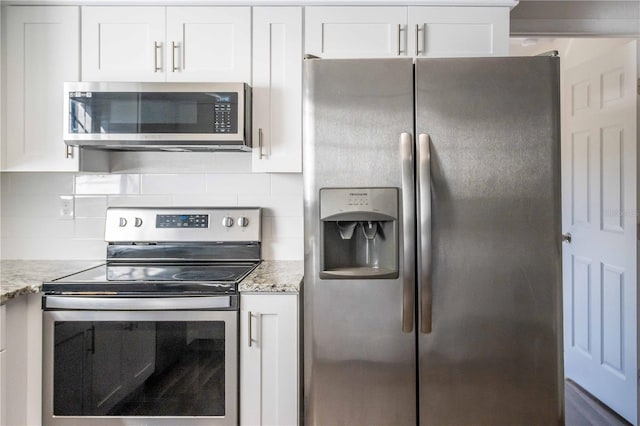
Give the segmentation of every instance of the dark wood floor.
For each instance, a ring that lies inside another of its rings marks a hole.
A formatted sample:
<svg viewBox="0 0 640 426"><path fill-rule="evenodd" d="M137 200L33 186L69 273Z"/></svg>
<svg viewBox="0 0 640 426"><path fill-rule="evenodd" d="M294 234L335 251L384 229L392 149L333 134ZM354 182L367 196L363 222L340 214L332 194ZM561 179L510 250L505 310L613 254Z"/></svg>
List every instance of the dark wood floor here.
<svg viewBox="0 0 640 426"><path fill-rule="evenodd" d="M565 383L565 424L568 426L601 426L605 425L612 426L627 426L631 424L612 411L606 406L592 396L578 385L568 379Z"/></svg>

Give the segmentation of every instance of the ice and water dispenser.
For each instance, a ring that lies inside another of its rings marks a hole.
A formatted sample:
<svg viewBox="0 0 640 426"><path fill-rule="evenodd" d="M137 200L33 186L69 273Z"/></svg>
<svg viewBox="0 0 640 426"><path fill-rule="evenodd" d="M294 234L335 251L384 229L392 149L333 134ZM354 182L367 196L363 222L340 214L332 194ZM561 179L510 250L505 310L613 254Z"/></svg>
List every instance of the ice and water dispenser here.
<svg viewBox="0 0 640 426"><path fill-rule="evenodd" d="M398 190L394 188L322 188L320 192L321 247L320 270L320 278L331 279L396 278L398 274Z"/></svg>

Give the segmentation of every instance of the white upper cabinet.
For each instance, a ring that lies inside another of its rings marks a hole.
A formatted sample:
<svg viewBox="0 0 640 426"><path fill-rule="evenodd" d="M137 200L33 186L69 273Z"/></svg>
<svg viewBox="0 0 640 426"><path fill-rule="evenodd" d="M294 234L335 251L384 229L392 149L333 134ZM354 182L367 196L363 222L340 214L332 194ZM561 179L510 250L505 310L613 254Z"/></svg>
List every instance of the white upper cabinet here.
<svg viewBox="0 0 640 426"><path fill-rule="evenodd" d="M251 82L251 24L250 7L167 7L166 47L166 81L194 81Z"/></svg>
<svg viewBox="0 0 640 426"><path fill-rule="evenodd" d="M508 56L509 22L509 7L408 7L409 32L414 36L408 38L408 48L409 54L418 57L459 57L482 56Z"/></svg>
<svg viewBox="0 0 640 426"><path fill-rule="evenodd" d="M163 61L166 49L165 42L165 7L82 7L82 81L165 81Z"/></svg>
<svg viewBox="0 0 640 426"><path fill-rule="evenodd" d="M152 82L156 81L249 82L251 77L251 41L250 36L251 20L250 7L102 7L87 6L82 8L82 81L129 81Z"/></svg>
<svg viewBox="0 0 640 426"><path fill-rule="evenodd" d="M252 171L257 172L301 172L302 106L302 9L298 7L255 7L253 13L253 146Z"/></svg>
<svg viewBox="0 0 640 426"><path fill-rule="evenodd" d="M508 55L509 21L509 7L445 7L427 6L405 7L347 7L333 6L331 7L306 7L305 48L305 53L325 58L362 58L406 56L411 57L455 57Z"/></svg>
<svg viewBox="0 0 640 426"><path fill-rule="evenodd" d="M407 7L306 7L305 12L305 45L306 53L325 58L348 58L391 57L406 55L406 34Z"/></svg>
<svg viewBox="0 0 640 426"><path fill-rule="evenodd" d="M4 141L3 171L78 171L78 158L67 157L63 136L63 82L79 80L79 8L72 6L52 6L38 7L8 6L6 10L6 86L5 121L6 137Z"/></svg>

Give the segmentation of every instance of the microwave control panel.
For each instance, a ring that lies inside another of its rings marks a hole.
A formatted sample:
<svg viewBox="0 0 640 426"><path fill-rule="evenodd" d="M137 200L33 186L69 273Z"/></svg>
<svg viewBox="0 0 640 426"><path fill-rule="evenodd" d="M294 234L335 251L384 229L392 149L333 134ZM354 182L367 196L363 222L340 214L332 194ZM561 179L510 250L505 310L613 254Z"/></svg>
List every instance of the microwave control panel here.
<svg viewBox="0 0 640 426"><path fill-rule="evenodd" d="M212 94L215 100L213 107L214 111L214 133L237 133L238 105L238 97L237 93L214 93Z"/></svg>

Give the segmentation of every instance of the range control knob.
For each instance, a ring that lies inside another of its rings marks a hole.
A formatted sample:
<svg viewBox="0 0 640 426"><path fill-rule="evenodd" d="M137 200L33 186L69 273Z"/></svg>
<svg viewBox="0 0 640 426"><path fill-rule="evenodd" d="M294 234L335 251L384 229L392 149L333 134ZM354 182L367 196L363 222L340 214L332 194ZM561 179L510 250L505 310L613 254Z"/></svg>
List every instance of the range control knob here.
<svg viewBox="0 0 640 426"><path fill-rule="evenodd" d="M249 222L248 218L243 216L237 218L237 222L238 226L243 227L244 227L248 226Z"/></svg>
<svg viewBox="0 0 640 426"><path fill-rule="evenodd" d="M229 227L233 226L233 224L234 222L232 217L227 216L223 218L222 223L223 226L228 228Z"/></svg>
<svg viewBox="0 0 640 426"><path fill-rule="evenodd" d="M138 217L135 218L134 226L137 227L141 227L143 223L142 219Z"/></svg>
<svg viewBox="0 0 640 426"><path fill-rule="evenodd" d="M119 220L119 226L121 227L125 227L127 224L127 219L123 217L122 216Z"/></svg>

